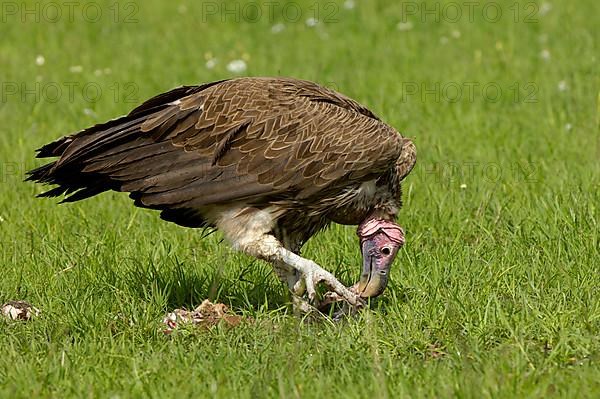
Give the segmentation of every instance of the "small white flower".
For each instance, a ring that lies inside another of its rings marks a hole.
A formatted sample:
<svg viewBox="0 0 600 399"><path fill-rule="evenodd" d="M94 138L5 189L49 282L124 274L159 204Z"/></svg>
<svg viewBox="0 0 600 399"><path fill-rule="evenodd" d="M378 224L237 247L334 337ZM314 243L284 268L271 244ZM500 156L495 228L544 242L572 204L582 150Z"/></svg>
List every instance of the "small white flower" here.
<svg viewBox="0 0 600 399"><path fill-rule="evenodd" d="M36 65L41 66L45 64L45 57L42 55L38 55L35 60Z"/></svg>
<svg viewBox="0 0 600 399"><path fill-rule="evenodd" d="M247 68L247 65L245 61L241 59L230 61L226 67L226 69L230 72L238 74L245 72Z"/></svg>
<svg viewBox="0 0 600 399"><path fill-rule="evenodd" d="M566 131L571 131L573 127L571 123L566 123L565 126L564 125Z"/></svg>
<svg viewBox="0 0 600 399"><path fill-rule="evenodd" d="M454 30L451 32L451 36L456 39L460 38L461 36L461 35L460 31L456 30Z"/></svg>
<svg viewBox="0 0 600 399"><path fill-rule="evenodd" d="M93 110L88 108L84 108L83 111L84 114L88 116L96 116L96 114Z"/></svg>
<svg viewBox="0 0 600 399"><path fill-rule="evenodd" d="M542 16L546 15L547 13L551 11L552 7L553 6L549 3L545 2L541 4L539 10L539 14Z"/></svg>
<svg viewBox="0 0 600 399"><path fill-rule="evenodd" d="M213 69L217 64L217 59L215 58L211 58L206 61L205 65L207 69Z"/></svg>
<svg viewBox="0 0 600 399"><path fill-rule="evenodd" d="M343 3L343 7L346 9L354 9L356 5L354 0L347 0Z"/></svg>
<svg viewBox="0 0 600 399"><path fill-rule="evenodd" d="M563 92L567 90L568 88L567 82L564 80L560 80L557 86L557 87L559 91Z"/></svg>
<svg viewBox="0 0 600 399"><path fill-rule="evenodd" d="M466 189L467 187L468 186L464 183L463 182L460 186L460 189Z"/></svg>
<svg viewBox="0 0 600 399"><path fill-rule="evenodd" d="M545 60L549 60L551 57L550 51L546 49L543 49L540 54L540 57Z"/></svg>
<svg viewBox="0 0 600 399"><path fill-rule="evenodd" d="M440 43L443 44L449 43L448 42L448 38L446 36L442 36L440 39Z"/></svg>
<svg viewBox="0 0 600 399"><path fill-rule="evenodd" d="M305 22L308 27L314 27L318 24L318 20L316 18L312 17L309 17Z"/></svg>
<svg viewBox="0 0 600 399"><path fill-rule="evenodd" d="M69 71L72 73L81 73L83 71L83 67L80 65L76 65L69 67Z"/></svg>
<svg viewBox="0 0 600 399"><path fill-rule="evenodd" d="M0 214L0 222L5 222L5 220Z"/></svg>
<svg viewBox="0 0 600 399"><path fill-rule="evenodd" d="M399 22L396 26L397 30L402 31L408 31L414 28L412 22L408 21L406 22Z"/></svg>
<svg viewBox="0 0 600 399"><path fill-rule="evenodd" d="M271 27L271 32L276 34L282 32L284 29L285 31L285 25L282 23L277 23Z"/></svg>

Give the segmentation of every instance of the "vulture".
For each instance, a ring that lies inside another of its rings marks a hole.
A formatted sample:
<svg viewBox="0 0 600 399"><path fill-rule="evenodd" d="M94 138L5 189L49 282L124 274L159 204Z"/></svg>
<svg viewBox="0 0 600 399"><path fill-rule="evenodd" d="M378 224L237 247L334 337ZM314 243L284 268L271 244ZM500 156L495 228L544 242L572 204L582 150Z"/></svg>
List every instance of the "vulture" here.
<svg viewBox="0 0 600 399"><path fill-rule="evenodd" d="M369 298L380 295L386 287L391 265L404 240L404 231L396 222L401 203L401 183L416 163L416 149L413 142L385 123L363 105L337 92L308 81L289 78L243 77L193 86L182 86L149 99L126 115L61 138L36 150L38 158L55 157L53 161L28 172L27 180L55 186L40 197L63 197L62 203L77 201L111 190L128 193L135 206L159 210L162 219L190 228L218 229L233 248L270 263L279 278L293 292L294 304L315 305L319 303L315 288L321 283L331 290L325 296L359 307ZM363 261L360 281L347 288L334 275L311 260L301 257L300 250L307 240L333 222L346 225L356 225Z"/></svg>

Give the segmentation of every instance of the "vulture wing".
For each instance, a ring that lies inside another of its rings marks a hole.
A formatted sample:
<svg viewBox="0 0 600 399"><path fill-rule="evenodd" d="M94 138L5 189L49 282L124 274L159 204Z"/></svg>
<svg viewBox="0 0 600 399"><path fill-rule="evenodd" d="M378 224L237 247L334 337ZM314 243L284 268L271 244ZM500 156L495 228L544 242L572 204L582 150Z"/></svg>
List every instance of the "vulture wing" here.
<svg viewBox="0 0 600 399"><path fill-rule="evenodd" d="M368 110L347 97L307 81L278 78L242 78L195 86L181 87L148 100L128 115L60 139L39 149L38 157L60 157L56 161L29 172L29 180L59 185L42 196L70 195L64 201L75 201L109 190L128 191L138 206L163 210L162 217L186 226L199 227L206 222L193 211L208 205L233 203L262 204L282 199L300 202L318 198L322 193L342 190L354 181L358 182L383 174L400 158L404 141L395 130L382 122Z"/></svg>

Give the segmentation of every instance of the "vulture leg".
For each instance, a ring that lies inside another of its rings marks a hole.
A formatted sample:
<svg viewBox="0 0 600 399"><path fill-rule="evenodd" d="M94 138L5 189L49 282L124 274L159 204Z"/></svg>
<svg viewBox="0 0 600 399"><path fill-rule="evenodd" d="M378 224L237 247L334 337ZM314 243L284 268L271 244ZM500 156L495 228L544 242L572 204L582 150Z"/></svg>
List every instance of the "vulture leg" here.
<svg viewBox="0 0 600 399"><path fill-rule="evenodd" d="M295 313L304 314L309 313L316 309L300 296L296 295L294 288L297 282L300 281L300 275L297 270L290 266L281 262L273 262L273 268L277 276L282 283L286 284L292 296L292 302Z"/></svg>
<svg viewBox="0 0 600 399"><path fill-rule="evenodd" d="M307 302L303 297L296 294L294 288L301 279L301 275L296 269L282 262L274 262L273 267L274 271L281 282L287 286L290 292L292 299L293 311L298 314L308 314L317 310L318 306L314 307ZM297 238L299 237L291 237L284 231L280 231L275 236L282 244L287 249L298 255L300 254L301 242Z"/></svg>
<svg viewBox="0 0 600 399"><path fill-rule="evenodd" d="M335 276L312 261L304 258L285 248L272 236L268 235L264 235L261 240L270 250L263 252L255 252L250 254L259 258L267 260L274 264L276 268L282 264L294 269L293 275L291 272L285 276L289 285L294 279L298 280L290 287L294 295L300 297L306 293L311 303L315 303L316 297L316 287L320 282L324 283L334 292L342 297L353 306L361 306L362 302L358 296L343 285ZM261 248L264 246L259 244L254 248Z"/></svg>
<svg viewBox="0 0 600 399"><path fill-rule="evenodd" d="M290 266L284 263L278 262L273 263L273 268L277 276L282 283L286 284L291 291L299 280L300 280L300 276L297 270Z"/></svg>
<svg viewBox="0 0 600 399"><path fill-rule="evenodd" d="M233 245L233 247L251 256L270 262L275 268L279 269L283 267L287 270L285 274L288 284L294 282L292 289L293 294L300 296L307 294L309 300L314 304L316 297L316 287L320 282L324 283L332 290L353 306L361 306L362 302L358 295L352 292L336 279L334 275L327 271L311 260L305 259L285 247L271 232L275 222L274 216L278 214L278 209L264 209L260 210L252 207L244 207L226 210L221 212L216 224L218 228ZM293 269L294 275L290 274Z"/></svg>

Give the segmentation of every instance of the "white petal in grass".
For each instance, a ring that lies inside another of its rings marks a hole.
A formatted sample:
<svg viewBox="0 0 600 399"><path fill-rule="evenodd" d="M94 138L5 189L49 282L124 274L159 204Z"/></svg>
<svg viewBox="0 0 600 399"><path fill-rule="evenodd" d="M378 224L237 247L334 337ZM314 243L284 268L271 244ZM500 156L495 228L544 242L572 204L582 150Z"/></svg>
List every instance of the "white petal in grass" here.
<svg viewBox="0 0 600 399"><path fill-rule="evenodd" d="M0 222L5 222L5 220L0 214Z"/></svg>
<svg viewBox="0 0 600 399"><path fill-rule="evenodd" d="M208 59L205 64L206 68L208 69L212 69L216 66L218 62L216 58L211 58L213 59Z"/></svg>
<svg viewBox="0 0 600 399"><path fill-rule="evenodd" d="M247 65L245 61L241 59L237 59L232 61L227 64L226 68L229 72L239 74L245 72L247 68Z"/></svg>
<svg viewBox="0 0 600 399"><path fill-rule="evenodd" d="M551 56L550 51L548 49L544 49L540 52L540 56L542 59L547 61L550 60Z"/></svg>
<svg viewBox="0 0 600 399"><path fill-rule="evenodd" d="M557 87L559 91L563 92L567 90L568 88L567 82L565 80L561 80L560 82L559 80Z"/></svg>
<svg viewBox="0 0 600 399"><path fill-rule="evenodd" d="M312 17L309 17L305 22L305 24L309 27L313 27L317 26L319 22L316 18Z"/></svg>
<svg viewBox="0 0 600 399"><path fill-rule="evenodd" d="M81 73L83 71L83 67L80 65L69 66L69 71L72 73Z"/></svg>
<svg viewBox="0 0 600 399"><path fill-rule="evenodd" d="M355 8L356 4L354 0L347 0L343 3L343 7L346 9L350 10Z"/></svg>
<svg viewBox="0 0 600 399"><path fill-rule="evenodd" d="M328 32L326 30L320 29L319 28L318 33L319 37L323 40L328 40L330 36Z"/></svg>
<svg viewBox="0 0 600 399"><path fill-rule="evenodd" d="M41 66L45 64L45 57L42 55L37 55L35 61L36 65Z"/></svg>
<svg viewBox="0 0 600 399"><path fill-rule="evenodd" d="M413 29L414 25L409 21L405 22L399 22L396 26L397 30L402 31L409 31Z"/></svg>
<svg viewBox="0 0 600 399"><path fill-rule="evenodd" d="M461 184L460 185L460 189L464 189L463 190L467 188L467 185L463 183Z"/></svg>
<svg viewBox="0 0 600 399"><path fill-rule="evenodd" d="M271 32L275 34L280 33L285 30L285 25L282 23L277 23L271 27Z"/></svg>
<svg viewBox="0 0 600 399"><path fill-rule="evenodd" d="M549 2L545 2L541 4L539 8L539 15L542 16L543 16L549 13L552 9L552 4L548 3Z"/></svg>
<svg viewBox="0 0 600 399"><path fill-rule="evenodd" d="M83 113L87 116L89 116L96 117L97 115L93 110L88 108L84 108L83 111Z"/></svg>
<svg viewBox="0 0 600 399"><path fill-rule="evenodd" d="M566 123L564 127L566 131L571 131L573 128L572 124L570 123Z"/></svg>
<svg viewBox="0 0 600 399"><path fill-rule="evenodd" d="M456 39L460 38L461 36L461 35L460 31L456 30L454 30L451 32L451 36Z"/></svg>

